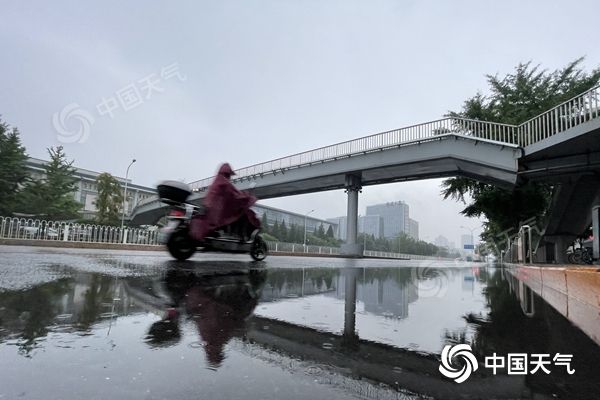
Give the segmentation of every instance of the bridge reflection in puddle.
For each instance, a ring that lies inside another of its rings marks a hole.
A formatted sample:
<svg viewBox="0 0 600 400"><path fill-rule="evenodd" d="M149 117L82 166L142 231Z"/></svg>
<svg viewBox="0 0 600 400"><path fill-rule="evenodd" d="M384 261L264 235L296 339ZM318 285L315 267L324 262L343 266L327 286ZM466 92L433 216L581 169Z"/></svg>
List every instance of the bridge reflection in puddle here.
<svg viewBox="0 0 600 400"><path fill-rule="evenodd" d="M481 268L426 268L370 268L366 269L350 268L341 270L323 269L289 270L285 269L270 271L269 275L273 283L264 289L261 303L254 313L260 317L274 319L331 333L343 333L349 337L356 333L360 338L397 347L439 353L444 344L440 339L440 332L449 331L471 340L473 335L464 320L464 308L483 315L485 307L482 291L484 285L474 277L480 274Z"/></svg>
<svg viewBox="0 0 600 400"><path fill-rule="evenodd" d="M51 392L51 398L79 398L101 389L109 396L132 392L131 398L186 398L195 393L217 398L286 398L345 398L349 396L365 398L594 398L598 390L600 348L592 339L544 300L508 270L474 264L458 268L450 265L400 268L256 268L256 264L229 262L194 262L181 269L176 263L158 275L113 276L89 272L62 273L57 280L18 290L0 292L0 368L13 371L12 385L0 389L8 399L23 392L36 399ZM482 366L467 382L459 385L439 374L439 353L446 344L469 343L481 365L487 355L514 353L573 354L574 376L561 371L524 376L493 375ZM53 379L64 384L46 387Z"/></svg>

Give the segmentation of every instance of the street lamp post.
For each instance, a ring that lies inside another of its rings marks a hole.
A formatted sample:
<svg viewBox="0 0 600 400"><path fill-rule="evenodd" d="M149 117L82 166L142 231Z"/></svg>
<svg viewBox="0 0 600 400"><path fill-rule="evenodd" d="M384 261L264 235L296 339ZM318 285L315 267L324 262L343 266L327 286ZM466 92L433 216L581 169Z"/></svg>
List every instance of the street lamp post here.
<svg viewBox="0 0 600 400"><path fill-rule="evenodd" d="M305 214L304 217L304 236L303 247L305 251L306 252L307 226L307 216L316 210L313 209Z"/></svg>
<svg viewBox="0 0 600 400"><path fill-rule="evenodd" d="M121 233L123 230L124 224L125 210L125 206L127 193L128 177L128 173L130 168L136 161L136 159L133 159L127 168L126 172L125 181L124 193L123 202L122 212L121 229Z"/></svg>

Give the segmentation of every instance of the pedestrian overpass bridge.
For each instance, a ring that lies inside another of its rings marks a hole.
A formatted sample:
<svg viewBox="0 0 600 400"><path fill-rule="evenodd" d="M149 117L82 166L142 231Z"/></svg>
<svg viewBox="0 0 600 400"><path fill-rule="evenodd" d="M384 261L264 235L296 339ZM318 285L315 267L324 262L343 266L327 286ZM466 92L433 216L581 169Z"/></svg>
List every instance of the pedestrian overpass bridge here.
<svg viewBox="0 0 600 400"><path fill-rule="evenodd" d="M236 175L232 181L241 190L253 189L256 196L263 199L345 188L348 194L348 240L343 250L346 254L357 255L363 253L357 242L358 194L363 186L422 179L456 176L462 176L510 188L525 180L539 180L571 185L571 190L562 194L563 211L550 222L558 236L568 231L570 236L583 230L582 224L589 224L591 211L576 211L584 217L574 219L566 217L569 199L582 190L587 192L583 206L591 210L591 205L600 201L600 186L595 183L600 175L600 85L589 90L519 125L513 125L451 117L380 133L272 160L236 170ZM150 198L136 206L131 217L133 224L152 224L165 214L165 206L156 198ZM195 192L189 200L193 203L200 204L214 176L189 183Z"/></svg>

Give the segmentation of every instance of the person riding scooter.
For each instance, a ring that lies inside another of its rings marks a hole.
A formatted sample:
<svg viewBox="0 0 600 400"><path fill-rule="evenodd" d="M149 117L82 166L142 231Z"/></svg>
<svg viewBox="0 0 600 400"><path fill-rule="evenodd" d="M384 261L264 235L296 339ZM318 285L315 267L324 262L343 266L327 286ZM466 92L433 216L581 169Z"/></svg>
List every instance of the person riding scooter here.
<svg viewBox="0 0 600 400"><path fill-rule="evenodd" d="M230 179L235 173L228 163L224 163L219 169L217 175L209 188L203 203L206 209L205 215L192 222L190 232L192 236L195 240L201 241L209 234L219 229L227 226L231 226L232 233L236 234L246 241L248 235L249 227L260 228L260 222L250 207L256 203L257 199L250 194L239 190L234 186Z"/></svg>

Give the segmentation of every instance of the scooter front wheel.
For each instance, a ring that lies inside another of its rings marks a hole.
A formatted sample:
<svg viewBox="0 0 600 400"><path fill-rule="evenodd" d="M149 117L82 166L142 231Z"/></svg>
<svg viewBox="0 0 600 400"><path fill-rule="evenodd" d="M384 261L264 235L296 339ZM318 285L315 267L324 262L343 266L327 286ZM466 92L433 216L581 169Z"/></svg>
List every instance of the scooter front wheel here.
<svg viewBox="0 0 600 400"><path fill-rule="evenodd" d="M196 248L191 238L184 231L180 231L173 234L167 243L167 248L170 254L175 258L180 261L184 261L190 258L195 252Z"/></svg>
<svg viewBox="0 0 600 400"><path fill-rule="evenodd" d="M250 252L251 257L256 261L261 261L265 259L267 255L268 251L267 245L265 241L259 236L258 235L255 239Z"/></svg>

